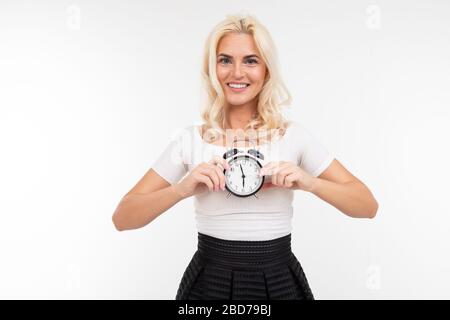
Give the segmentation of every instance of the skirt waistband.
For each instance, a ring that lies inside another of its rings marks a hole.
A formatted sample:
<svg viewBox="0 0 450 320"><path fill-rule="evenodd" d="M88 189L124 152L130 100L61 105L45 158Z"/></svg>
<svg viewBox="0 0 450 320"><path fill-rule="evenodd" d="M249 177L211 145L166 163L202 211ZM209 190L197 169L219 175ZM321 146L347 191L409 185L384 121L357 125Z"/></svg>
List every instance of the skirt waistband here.
<svg viewBox="0 0 450 320"><path fill-rule="evenodd" d="M238 240L229 240L221 239L200 233L198 233L198 253L201 259L207 262L229 268L239 267L252 269L257 268L264 268L287 263L292 259L291 242L291 234L271 240L252 241Z"/></svg>

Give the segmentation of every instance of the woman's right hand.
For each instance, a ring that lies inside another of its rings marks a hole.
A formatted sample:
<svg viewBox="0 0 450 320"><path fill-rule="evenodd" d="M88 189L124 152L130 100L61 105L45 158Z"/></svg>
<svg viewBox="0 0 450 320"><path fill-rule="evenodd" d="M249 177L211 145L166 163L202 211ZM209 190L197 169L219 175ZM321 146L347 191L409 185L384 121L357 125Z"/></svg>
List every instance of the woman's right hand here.
<svg viewBox="0 0 450 320"><path fill-rule="evenodd" d="M230 169L227 160L215 155L210 161L201 163L194 168L184 179L177 184L177 188L184 198L209 190L210 192L214 191L225 190L225 177L222 169Z"/></svg>

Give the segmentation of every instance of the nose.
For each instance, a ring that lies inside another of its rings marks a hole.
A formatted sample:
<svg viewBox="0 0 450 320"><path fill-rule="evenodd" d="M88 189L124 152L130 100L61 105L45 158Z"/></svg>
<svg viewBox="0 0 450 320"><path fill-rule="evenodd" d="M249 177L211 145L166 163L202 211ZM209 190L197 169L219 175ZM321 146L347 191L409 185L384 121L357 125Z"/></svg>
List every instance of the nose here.
<svg viewBox="0 0 450 320"><path fill-rule="evenodd" d="M238 63L237 62L234 66L233 73L233 75L235 79L239 79L243 77L244 75L244 73L240 64Z"/></svg>

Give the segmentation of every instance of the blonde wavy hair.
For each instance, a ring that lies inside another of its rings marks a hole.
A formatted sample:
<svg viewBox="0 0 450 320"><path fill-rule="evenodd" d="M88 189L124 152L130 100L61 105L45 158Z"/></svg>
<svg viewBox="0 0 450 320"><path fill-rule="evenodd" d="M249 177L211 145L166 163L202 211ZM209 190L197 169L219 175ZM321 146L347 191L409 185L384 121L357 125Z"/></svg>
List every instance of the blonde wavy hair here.
<svg viewBox="0 0 450 320"><path fill-rule="evenodd" d="M257 140L270 140L274 132L279 133L280 128L283 132L290 122L282 116L281 105L291 105L292 98L281 78L276 48L268 30L253 16L247 14L243 15L238 14L234 15L227 15L225 19L217 24L210 33L205 42L201 76L203 85L206 90L207 97L200 115L204 123L203 127L205 131L204 140L211 142L226 135L224 127L225 119L225 96L216 74L217 54L217 49L220 39L230 33L246 34L251 35L267 67L268 75L258 97L257 111L252 120L245 126L244 131L250 130L257 135Z"/></svg>

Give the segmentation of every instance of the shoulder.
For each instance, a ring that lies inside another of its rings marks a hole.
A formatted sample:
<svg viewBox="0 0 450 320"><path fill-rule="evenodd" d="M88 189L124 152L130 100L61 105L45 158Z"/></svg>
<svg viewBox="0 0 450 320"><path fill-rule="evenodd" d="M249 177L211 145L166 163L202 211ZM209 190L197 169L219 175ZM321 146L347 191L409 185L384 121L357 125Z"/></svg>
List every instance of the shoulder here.
<svg viewBox="0 0 450 320"><path fill-rule="evenodd" d="M289 120L289 125L287 129L287 132L290 140L295 140L296 143L300 143L303 144L307 143L316 138L316 136L312 129L301 121L297 120Z"/></svg>
<svg viewBox="0 0 450 320"><path fill-rule="evenodd" d="M299 137L304 134L303 133L308 131L306 128L300 121L296 120L289 120L287 124L286 131L292 137Z"/></svg>
<svg viewBox="0 0 450 320"><path fill-rule="evenodd" d="M198 130L197 126L193 124L188 124L190 125L185 125L173 130L172 132L171 139L174 140L185 139L189 139L193 138L193 134L197 132L195 130L199 131Z"/></svg>
<svg viewBox="0 0 450 320"><path fill-rule="evenodd" d="M177 127L179 128L174 128L169 131L169 135L167 138L169 144L174 147L178 149L187 150L192 146L194 141L196 137L194 136L195 132L195 125L189 124L191 125L185 125Z"/></svg>
<svg viewBox="0 0 450 320"><path fill-rule="evenodd" d="M299 120L289 120L287 121L288 125L288 128L295 130L302 130L306 129L306 126Z"/></svg>
<svg viewBox="0 0 450 320"><path fill-rule="evenodd" d="M276 128L277 129L270 129L269 131L269 135L270 139L275 138L281 139L286 137L288 136L287 133L289 133L293 128L294 125L295 127L294 121L290 120L286 120L281 126Z"/></svg>

